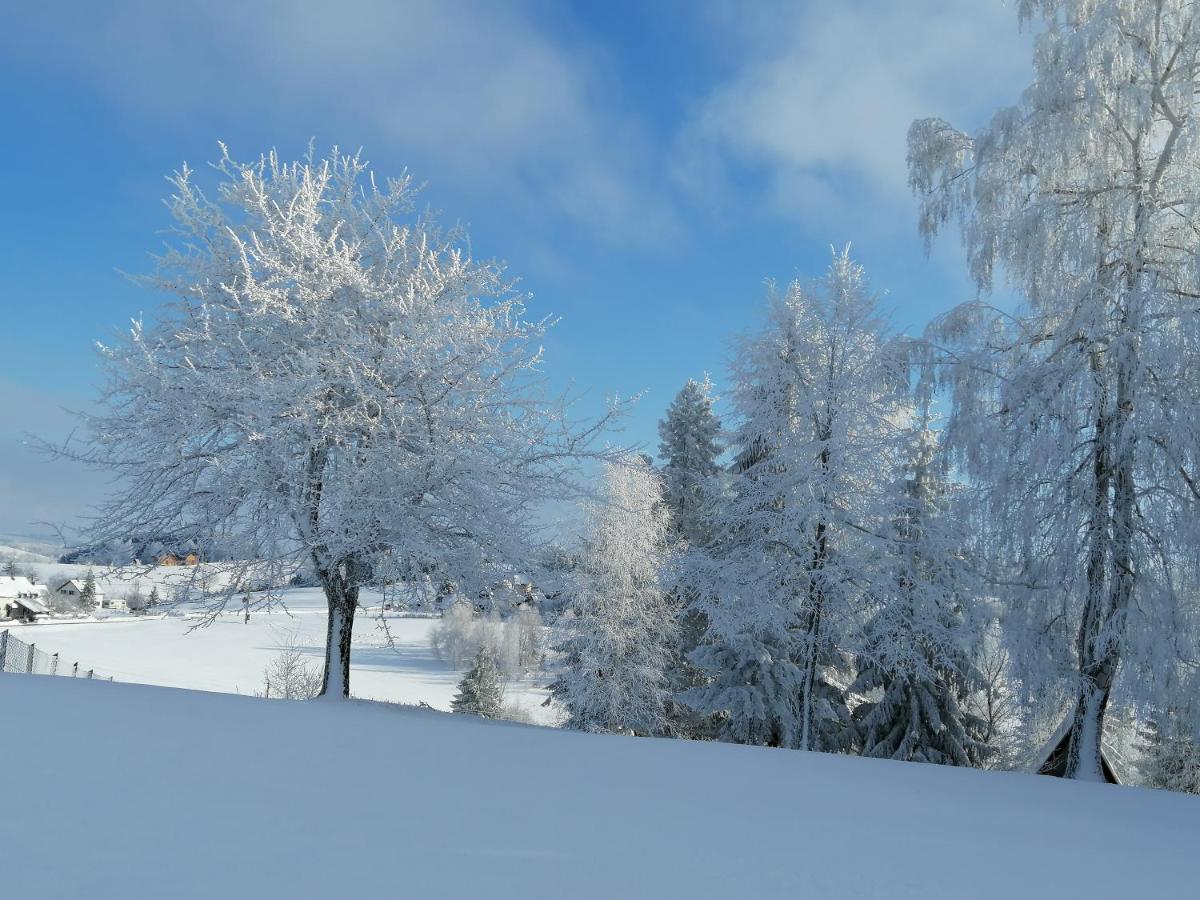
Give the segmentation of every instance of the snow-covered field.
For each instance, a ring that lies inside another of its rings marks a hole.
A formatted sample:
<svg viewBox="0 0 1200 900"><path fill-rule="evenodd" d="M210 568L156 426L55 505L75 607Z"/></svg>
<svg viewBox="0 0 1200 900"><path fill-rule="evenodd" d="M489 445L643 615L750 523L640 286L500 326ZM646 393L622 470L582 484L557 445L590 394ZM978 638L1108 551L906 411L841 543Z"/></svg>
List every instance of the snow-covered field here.
<svg viewBox="0 0 1200 900"><path fill-rule="evenodd" d="M1200 798L1015 775L728 745L587 735L378 704L280 701L47 677L0 675L0 705L8 747L0 820L0 892L11 898L542 898L865 898L1194 897L1194 850L1200 843Z"/></svg>
<svg viewBox="0 0 1200 900"><path fill-rule="evenodd" d="M82 667L119 681L223 692L250 694L264 691L264 670L282 646L295 643L316 666L322 666L327 615L324 597L317 589L292 589L284 592L288 612L252 613L249 623L244 623L240 610L221 615L212 625L195 629L199 619L176 616L145 618L119 614L100 621L65 624L50 622L11 627L13 634L49 653L58 653L64 669L77 660ZM351 684L355 697L413 703L424 702L438 709L447 709L462 673L439 660L430 649L429 635L438 620L390 615L385 619L391 642L380 626L376 609L359 613L355 626ZM554 712L540 704L546 697L543 678L511 684L506 699L526 709L538 721L551 722ZM364 603L378 603L378 597L364 595Z"/></svg>

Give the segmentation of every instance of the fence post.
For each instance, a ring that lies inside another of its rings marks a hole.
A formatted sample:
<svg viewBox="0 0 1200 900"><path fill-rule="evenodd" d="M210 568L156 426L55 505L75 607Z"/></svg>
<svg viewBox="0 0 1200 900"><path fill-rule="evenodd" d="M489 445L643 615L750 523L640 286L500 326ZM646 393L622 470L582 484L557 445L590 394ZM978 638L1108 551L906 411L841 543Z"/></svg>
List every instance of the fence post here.
<svg viewBox="0 0 1200 900"><path fill-rule="evenodd" d="M57 652L52 655L51 662L51 669L50 674L57 674L57 670L59 659L59 655Z"/></svg>
<svg viewBox="0 0 1200 900"><path fill-rule="evenodd" d="M76 661L73 666L72 677L77 677L78 673L79 665Z"/></svg>
<svg viewBox="0 0 1200 900"><path fill-rule="evenodd" d="M33 673L36 651L36 644L30 644L29 646L26 673Z"/></svg>
<svg viewBox="0 0 1200 900"><path fill-rule="evenodd" d="M0 673L4 672L7 654L7 648L9 636L9 632L7 628L2 632L0 632Z"/></svg>

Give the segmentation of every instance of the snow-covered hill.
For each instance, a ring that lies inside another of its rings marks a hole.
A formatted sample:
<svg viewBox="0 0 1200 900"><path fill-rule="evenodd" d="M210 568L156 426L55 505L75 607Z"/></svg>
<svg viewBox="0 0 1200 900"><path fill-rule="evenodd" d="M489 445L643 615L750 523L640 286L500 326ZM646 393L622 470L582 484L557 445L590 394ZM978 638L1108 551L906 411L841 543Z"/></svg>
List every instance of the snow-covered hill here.
<svg viewBox="0 0 1200 900"><path fill-rule="evenodd" d="M0 784L4 895L13 897L344 898L922 897L975 898L1189 896L1195 887L1193 851L1200 841L1200 798L1015 775L725 745L585 735L370 703L276 701L135 685L13 675L0 677L0 705L8 760Z"/></svg>
<svg viewBox="0 0 1200 900"><path fill-rule="evenodd" d="M0 535L0 561L6 562L11 560L19 564L33 563L40 564L51 564L55 563L62 549L46 542L41 542L21 539L16 537Z"/></svg>

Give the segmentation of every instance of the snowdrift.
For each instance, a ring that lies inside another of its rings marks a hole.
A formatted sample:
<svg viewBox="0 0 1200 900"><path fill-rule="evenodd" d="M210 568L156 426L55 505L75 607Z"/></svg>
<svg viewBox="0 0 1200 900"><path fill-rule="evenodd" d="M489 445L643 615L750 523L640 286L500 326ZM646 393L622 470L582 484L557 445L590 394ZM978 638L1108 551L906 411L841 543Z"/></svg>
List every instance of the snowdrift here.
<svg viewBox="0 0 1200 900"><path fill-rule="evenodd" d="M339 898L882 897L1127 897L1187 895L1194 886L1194 849L1200 842L1200 799L1151 791L749 747L584 735L367 702L289 702L135 685L9 674L0 678L0 712L6 763L0 782L0 869L5 897Z"/></svg>

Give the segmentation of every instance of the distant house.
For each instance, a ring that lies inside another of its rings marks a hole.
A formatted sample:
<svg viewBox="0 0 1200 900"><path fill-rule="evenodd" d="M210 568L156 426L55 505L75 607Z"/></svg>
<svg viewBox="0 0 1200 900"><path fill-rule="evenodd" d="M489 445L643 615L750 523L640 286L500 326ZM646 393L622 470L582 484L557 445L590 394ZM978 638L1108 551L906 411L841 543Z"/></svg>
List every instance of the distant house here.
<svg viewBox="0 0 1200 900"><path fill-rule="evenodd" d="M47 587L23 576L0 576L0 620L32 622L37 616L49 613L49 609L42 601Z"/></svg>
<svg viewBox="0 0 1200 900"><path fill-rule="evenodd" d="M77 601L82 594L85 582L81 579L71 579L64 582L54 590L56 595ZM124 609L126 604L119 598L110 598L97 586L94 593L94 605L98 608Z"/></svg>
<svg viewBox="0 0 1200 900"><path fill-rule="evenodd" d="M193 551L181 556L174 553L166 553L159 557L158 562L158 566L195 566L199 564L199 557L197 553Z"/></svg>

